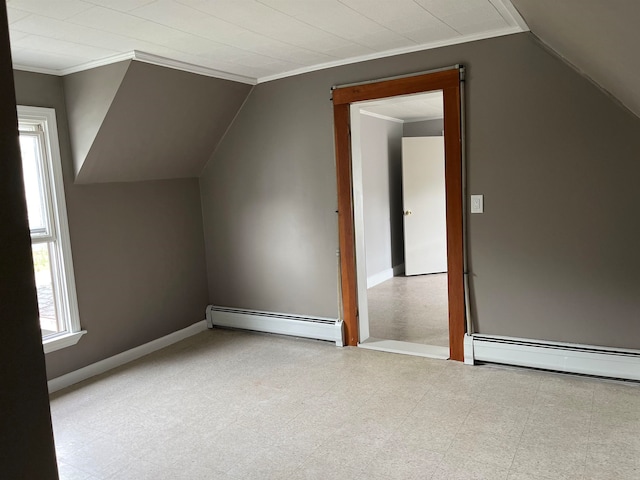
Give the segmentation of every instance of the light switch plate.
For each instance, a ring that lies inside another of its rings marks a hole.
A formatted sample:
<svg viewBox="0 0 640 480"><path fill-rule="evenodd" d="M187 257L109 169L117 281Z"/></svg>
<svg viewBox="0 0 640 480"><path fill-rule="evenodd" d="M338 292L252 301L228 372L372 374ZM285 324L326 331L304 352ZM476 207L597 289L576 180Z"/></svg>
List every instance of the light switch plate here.
<svg viewBox="0 0 640 480"><path fill-rule="evenodd" d="M471 213L483 213L484 209L483 200L483 195L471 195Z"/></svg>

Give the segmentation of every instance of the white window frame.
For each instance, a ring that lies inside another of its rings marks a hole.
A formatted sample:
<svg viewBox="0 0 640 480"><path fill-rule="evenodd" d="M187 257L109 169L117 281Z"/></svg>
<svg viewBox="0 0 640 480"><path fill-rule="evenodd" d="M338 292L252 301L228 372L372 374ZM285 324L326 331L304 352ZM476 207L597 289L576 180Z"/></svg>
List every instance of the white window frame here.
<svg viewBox="0 0 640 480"><path fill-rule="evenodd" d="M32 234L32 243L43 242L50 243L55 251L55 259L51 263L54 287L54 294L59 305L58 312L65 327L64 332L43 337L43 347L45 354L76 344L87 331L81 330L77 298L67 213L55 110L51 108L18 105L17 110L19 125L37 126L41 135L42 158L42 169L45 187L45 202L52 225L48 225L50 231L48 235Z"/></svg>

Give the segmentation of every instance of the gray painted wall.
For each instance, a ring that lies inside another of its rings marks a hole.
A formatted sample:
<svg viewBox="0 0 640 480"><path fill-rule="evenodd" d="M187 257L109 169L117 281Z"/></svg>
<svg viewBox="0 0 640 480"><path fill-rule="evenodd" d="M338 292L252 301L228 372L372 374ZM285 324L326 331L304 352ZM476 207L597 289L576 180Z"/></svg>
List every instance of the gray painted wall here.
<svg viewBox="0 0 640 480"><path fill-rule="evenodd" d="M310 87L305 76L260 85L255 88L212 158L207 165L200 180L206 241L210 300L213 304L278 312L337 317L337 204L333 146L333 129L328 87L324 81Z"/></svg>
<svg viewBox="0 0 640 480"><path fill-rule="evenodd" d="M640 178L640 121L540 45L530 32L329 69L258 85L203 172L201 184L210 296L216 304L284 312L336 316L337 312L336 227L336 185L330 88L334 84L350 83L462 63L467 66L466 97L466 127L470 193L485 194L485 213L471 217L469 235L472 309L478 329L483 333L640 349L640 322L635 320L640 309L640 258L636 245L640 229L635 210L636 178Z"/></svg>
<svg viewBox="0 0 640 480"><path fill-rule="evenodd" d="M236 114L252 87L246 84L204 76L132 60L121 81L117 82L117 91L93 138L83 164L76 178L76 183L123 182L198 177L208 159ZM108 84L107 91L113 87L110 71L97 69L90 72L83 72L63 78L69 111L86 110L87 97L75 94L77 90L93 92L96 98L100 98L102 86ZM70 116L71 131L75 133L83 127L76 124L76 118Z"/></svg>
<svg viewBox="0 0 640 480"><path fill-rule="evenodd" d="M402 124L361 114L361 138L364 224L367 276L371 276L403 263L402 202Z"/></svg>
<svg viewBox="0 0 640 480"><path fill-rule="evenodd" d="M53 378L160 337L204 319L204 310L207 304L207 290L200 197L197 179L87 185L73 184L73 168L62 78L17 71L15 75L17 103L55 108L57 116L73 257L81 324L88 332L77 345L45 355L48 377Z"/></svg>
<svg viewBox="0 0 640 480"><path fill-rule="evenodd" d="M0 8L0 159L0 255L0 296L2 332L2 347L0 351L0 433L0 470L4 479L33 479L52 480L58 478L46 382L44 357L40 334L34 275L30 247L30 241L18 137L14 90L6 12L4 3Z"/></svg>
<svg viewBox="0 0 640 480"><path fill-rule="evenodd" d="M406 137L435 136L442 136L444 125L444 119L435 119L433 120L429 120L414 122L407 122L403 124L403 136Z"/></svg>

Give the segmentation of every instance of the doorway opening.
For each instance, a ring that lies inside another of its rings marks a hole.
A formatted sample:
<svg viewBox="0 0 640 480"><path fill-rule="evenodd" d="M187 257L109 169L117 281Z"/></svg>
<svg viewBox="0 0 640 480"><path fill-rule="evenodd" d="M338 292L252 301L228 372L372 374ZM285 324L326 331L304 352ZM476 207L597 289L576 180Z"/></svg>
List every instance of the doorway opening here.
<svg viewBox="0 0 640 480"><path fill-rule="evenodd" d="M357 218L362 212L362 191L357 191L359 178L353 179L362 173L353 162L360 152L352 152L351 136L359 134L357 119L351 111L359 111L359 102L370 101L437 91L441 91L443 109L444 141L444 163L446 219L446 295L448 302L449 359L463 360L463 341L465 326L464 282L463 273L463 225L460 69L456 67L431 73L336 88L333 93L338 189L339 232L341 257L341 285L343 301L343 314L347 344L365 346L370 333L366 304L366 272L364 258L357 258L357 251L363 251L363 230L362 218ZM412 351L412 344L406 344L406 353L422 354ZM392 347L385 349L395 351ZM358 148L354 142L354 150Z"/></svg>
<svg viewBox="0 0 640 480"><path fill-rule="evenodd" d="M359 343L361 347L394 352L410 350L414 354L444 359L449 358L444 144L443 131L443 91L433 92L361 102L351 103L351 129L356 263L358 283Z"/></svg>

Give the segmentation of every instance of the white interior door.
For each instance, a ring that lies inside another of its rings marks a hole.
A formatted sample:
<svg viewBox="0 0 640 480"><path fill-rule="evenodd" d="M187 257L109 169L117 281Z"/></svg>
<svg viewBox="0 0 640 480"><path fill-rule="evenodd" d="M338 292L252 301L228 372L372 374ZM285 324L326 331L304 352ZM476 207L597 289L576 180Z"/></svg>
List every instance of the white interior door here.
<svg viewBox="0 0 640 480"><path fill-rule="evenodd" d="M444 137L407 137L403 139L402 161L404 223L405 275L413 275L447 272L445 183Z"/></svg>

